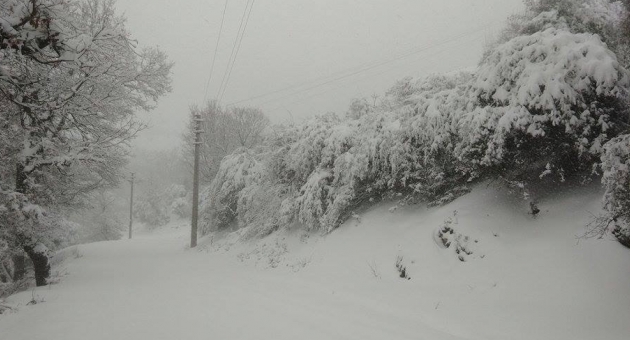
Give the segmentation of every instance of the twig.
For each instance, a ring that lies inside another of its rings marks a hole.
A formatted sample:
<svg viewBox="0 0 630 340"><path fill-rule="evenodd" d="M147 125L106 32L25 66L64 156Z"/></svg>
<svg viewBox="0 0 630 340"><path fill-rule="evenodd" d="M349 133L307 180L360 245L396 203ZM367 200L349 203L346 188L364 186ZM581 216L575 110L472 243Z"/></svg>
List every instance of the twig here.
<svg viewBox="0 0 630 340"><path fill-rule="evenodd" d="M586 226L586 231L583 235L578 237L578 239L586 239L596 237L599 239L603 238L609 230L611 224L616 223L619 215L612 216L605 214L596 215L588 211L591 216L591 220Z"/></svg>
<svg viewBox="0 0 630 340"><path fill-rule="evenodd" d="M1 304L0 303L0 308L3 308L11 310L15 310L15 308L7 305Z"/></svg>
<svg viewBox="0 0 630 340"><path fill-rule="evenodd" d="M0 260L0 265L5 273L11 280L12 281L14 281L14 277L10 272L3 262L1 261Z"/></svg>
<svg viewBox="0 0 630 340"><path fill-rule="evenodd" d="M378 269L375 262L373 262L371 263L366 261L368 265L371 270L374 277L380 279L380 274L378 273Z"/></svg>

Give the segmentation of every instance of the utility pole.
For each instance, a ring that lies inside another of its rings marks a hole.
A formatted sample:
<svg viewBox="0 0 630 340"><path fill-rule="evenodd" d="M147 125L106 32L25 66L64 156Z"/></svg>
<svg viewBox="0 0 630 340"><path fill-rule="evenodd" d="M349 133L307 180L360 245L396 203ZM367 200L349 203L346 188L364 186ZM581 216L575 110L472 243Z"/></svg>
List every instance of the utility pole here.
<svg viewBox="0 0 630 340"><path fill-rule="evenodd" d="M132 171L130 181L129 181L131 185L130 204L129 223L129 239L133 238L132 237L132 233L133 215L133 200L134 180L134 174Z"/></svg>
<svg viewBox="0 0 630 340"><path fill-rule="evenodd" d="M200 114L196 114L194 119L196 124L195 126L194 157L193 191L192 217L191 230L191 248L196 247L197 243L198 220L199 188L199 160L201 143L201 133L203 133L201 124L203 120Z"/></svg>

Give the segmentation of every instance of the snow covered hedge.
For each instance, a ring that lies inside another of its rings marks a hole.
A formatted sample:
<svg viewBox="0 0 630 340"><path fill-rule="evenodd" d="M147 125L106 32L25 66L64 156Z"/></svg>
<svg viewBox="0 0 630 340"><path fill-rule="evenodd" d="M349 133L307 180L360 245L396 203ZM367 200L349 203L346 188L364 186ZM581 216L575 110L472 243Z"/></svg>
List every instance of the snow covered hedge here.
<svg viewBox="0 0 630 340"><path fill-rule="evenodd" d="M543 180L563 181L570 176L592 177L610 140L628 131L628 99L630 80L628 72L598 35L572 31L565 21L558 19L558 12L542 13L533 19L555 18L532 32L518 35L494 47L483 59L476 71L433 76L415 81L406 78L398 83L375 105L359 100L353 102L345 118L330 114L317 117L302 125L278 128L261 147L253 150L240 150L223 160L219 173L206 193L205 230L247 228L246 234L261 234L296 224L311 230L331 231L347 218L359 204L389 197L410 201L445 203L468 191L470 184L481 179L501 177L510 181L529 182Z"/></svg>
<svg viewBox="0 0 630 340"><path fill-rule="evenodd" d="M530 35L517 37L497 47L481 64L471 90L472 94L477 98L477 108L466 115L462 122L462 136L466 142L462 149L462 157L471 158L468 154L481 155L481 164L488 166L499 166L499 171L513 169L525 174L541 175L550 168L561 177L567 172L581 170L586 166L591 166L600 155L607 140L623 131L628 114L624 101L628 94L629 80L627 71L621 67L616 57L595 34L575 34L565 30L550 28Z"/></svg>
<svg viewBox="0 0 630 340"><path fill-rule="evenodd" d="M219 170L210 188L206 192L202 193L202 203L207 203L204 212L204 218L206 222L202 228L224 229L234 222L238 214L239 205L239 201L246 202L248 197L246 193L251 192L256 184L255 178L258 177L258 172L261 168L258 161L250 151L246 149L239 149L232 154L225 157L221 163Z"/></svg>

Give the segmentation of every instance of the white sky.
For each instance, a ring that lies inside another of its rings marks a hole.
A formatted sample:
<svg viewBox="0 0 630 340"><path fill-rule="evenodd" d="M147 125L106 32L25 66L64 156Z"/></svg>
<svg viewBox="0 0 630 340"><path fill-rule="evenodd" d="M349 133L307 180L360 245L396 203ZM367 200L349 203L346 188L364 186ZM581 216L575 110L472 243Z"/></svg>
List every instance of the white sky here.
<svg viewBox="0 0 630 340"><path fill-rule="evenodd" d="M522 9L520 0L255 0L244 38L222 102L228 104L239 101L238 105L260 107L275 123L290 120L298 122L313 115L332 111L343 114L353 98L382 94L398 80L406 76L418 76L474 67L478 62L484 43L492 39L503 26L509 15ZM128 19L128 28L141 45L158 45L176 63L173 72L173 92L161 99L158 107L147 116L151 127L141 133L135 143L138 148L162 149L176 147L187 121L189 105L202 105L221 20L225 0L118 0L118 8ZM229 0L214 70L207 94L208 99L216 98L232 49L247 0ZM242 100L278 91L284 91L247 101Z"/></svg>

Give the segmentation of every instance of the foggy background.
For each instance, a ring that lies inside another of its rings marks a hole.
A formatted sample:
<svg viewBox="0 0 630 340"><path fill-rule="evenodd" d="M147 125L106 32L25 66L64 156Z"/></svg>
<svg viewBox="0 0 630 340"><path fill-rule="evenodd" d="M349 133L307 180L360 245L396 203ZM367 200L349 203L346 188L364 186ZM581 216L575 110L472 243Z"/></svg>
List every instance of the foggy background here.
<svg viewBox="0 0 630 340"><path fill-rule="evenodd" d="M474 67L479 60L483 47L504 25L506 17L522 9L521 0L385 0L372 1L346 0L254 0L245 31L221 105L258 106L275 123L291 121L298 122L314 115L329 112L344 113L353 98L381 95L399 79ZM248 0L229 0L225 12L224 23L211 80L206 89L225 4L225 0L189 0L184 3L162 0L118 0L117 9L127 17L129 31L144 46L157 45L175 62L172 93L160 99L158 107L148 114L140 114L151 125L134 142L134 150L172 149L178 145L187 121L190 104L202 105L204 98L213 101L217 96Z"/></svg>

